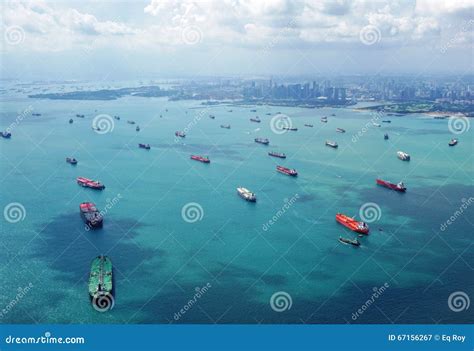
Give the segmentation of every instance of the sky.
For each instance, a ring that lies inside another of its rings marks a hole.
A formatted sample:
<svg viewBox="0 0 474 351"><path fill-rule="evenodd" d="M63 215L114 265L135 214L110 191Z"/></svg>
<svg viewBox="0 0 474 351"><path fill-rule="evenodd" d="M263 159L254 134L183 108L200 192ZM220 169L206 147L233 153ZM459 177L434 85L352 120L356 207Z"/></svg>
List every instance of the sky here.
<svg viewBox="0 0 474 351"><path fill-rule="evenodd" d="M114 80L214 76L331 76L355 74L438 74L461 75L473 72L474 0L371 1L359 0L212 0L203 1L181 0L73 1L3 0L1 14L2 41L0 78L32 80Z"/></svg>

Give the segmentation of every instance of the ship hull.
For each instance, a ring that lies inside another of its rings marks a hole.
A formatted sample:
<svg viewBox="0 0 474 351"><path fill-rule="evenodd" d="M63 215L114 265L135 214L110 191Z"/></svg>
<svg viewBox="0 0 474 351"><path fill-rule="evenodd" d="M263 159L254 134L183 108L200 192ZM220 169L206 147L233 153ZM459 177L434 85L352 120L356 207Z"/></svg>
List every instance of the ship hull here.
<svg viewBox="0 0 474 351"><path fill-rule="evenodd" d="M377 185L393 190L400 192L406 192L406 188L402 188L395 184L381 180L377 179L376 181Z"/></svg>
<svg viewBox="0 0 474 351"><path fill-rule="evenodd" d="M353 231L358 233L367 235L369 233L369 229L368 227L362 228L358 227L361 222L359 222L347 216L341 214L337 214L336 217L336 221L344 226L349 229Z"/></svg>

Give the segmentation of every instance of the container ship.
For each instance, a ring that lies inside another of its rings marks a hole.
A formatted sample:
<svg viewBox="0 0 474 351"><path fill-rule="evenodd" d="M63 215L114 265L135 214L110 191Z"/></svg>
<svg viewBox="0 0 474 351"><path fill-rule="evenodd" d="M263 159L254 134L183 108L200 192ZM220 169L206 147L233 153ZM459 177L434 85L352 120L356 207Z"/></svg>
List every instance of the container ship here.
<svg viewBox="0 0 474 351"><path fill-rule="evenodd" d="M112 263L109 257L101 255L93 259L91 266L88 287L90 297L98 310L105 311L112 308L114 303L113 296L113 274L112 276L113 268Z"/></svg>
<svg viewBox="0 0 474 351"><path fill-rule="evenodd" d="M254 118L250 118L250 121L253 122L260 123L261 121L258 116Z"/></svg>
<svg viewBox="0 0 474 351"><path fill-rule="evenodd" d="M256 138L253 140L257 143L258 143L262 144L267 145L269 144L269 140L266 138Z"/></svg>
<svg viewBox="0 0 474 351"><path fill-rule="evenodd" d="M397 153L397 157L401 160L404 161L410 161L411 158L410 155L402 151L398 151Z"/></svg>
<svg viewBox="0 0 474 351"><path fill-rule="evenodd" d="M344 129L340 128L336 128L336 131L340 133L345 133L346 131Z"/></svg>
<svg viewBox="0 0 474 351"><path fill-rule="evenodd" d="M451 139L451 141L447 144L450 146L454 146L458 144L458 140L456 139Z"/></svg>
<svg viewBox="0 0 474 351"><path fill-rule="evenodd" d="M175 134L175 136L183 138L187 137L186 136L186 134L184 132L180 131L176 131Z"/></svg>
<svg viewBox="0 0 474 351"><path fill-rule="evenodd" d="M367 234L369 233L369 229L368 225L364 222L355 220L355 219L340 213L336 214L336 221L351 230L355 232L363 234Z"/></svg>
<svg viewBox="0 0 474 351"><path fill-rule="evenodd" d="M333 141L327 141L326 140L325 145L333 148L338 148L338 146L337 142Z"/></svg>
<svg viewBox="0 0 474 351"><path fill-rule="evenodd" d="M274 157L285 159L286 157L287 156L283 153L280 153L272 151L273 152L269 152L268 155Z"/></svg>
<svg viewBox="0 0 474 351"><path fill-rule="evenodd" d="M313 128L313 124L304 124L304 126L308 127Z"/></svg>
<svg viewBox="0 0 474 351"><path fill-rule="evenodd" d="M298 175L297 171L295 169L291 169L281 166L277 166L276 168L278 172L294 177Z"/></svg>
<svg viewBox="0 0 474 351"><path fill-rule="evenodd" d="M378 185L383 186L393 190L401 192L405 192L406 190L406 188L403 182L399 182L398 184L393 183L380 179L376 179L377 186Z"/></svg>
<svg viewBox="0 0 474 351"><path fill-rule="evenodd" d="M196 155L191 155L190 158L197 161L204 163L210 163L210 159L207 157Z"/></svg>
<svg viewBox="0 0 474 351"><path fill-rule="evenodd" d="M77 177L77 182L80 186L84 187L88 187L94 189L101 190L105 189L105 186L98 181L96 181L83 177Z"/></svg>
<svg viewBox="0 0 474 351"><path fill-rule="evenodd" d="M75 158L71 157L67 157L66 160L67 163L74 165L76 165L78 162Z"/></svg>
<svg viewBox="0 0 474 351"><path fill-rule="evenodd" d="M89 227L94 228L102 227L103 223L103 218L99 211L97 209L94 203L90 202L85 202L80 204L80 214L83 220Z"/></svg>
<svg viewBox="0 0 474 351"><path fill-rule="evenodd" d="M139 148L144 148L142 149L150 150L151 148L150 144L146 144L140 143L138 144Z"/></svg>
<svg viewBox="0 0 474 351"><path fill-rule="evenodd" d="M226 129L231 129L231 126L229 125L220 125L221 128Z"/></svg>
<svg viewBox="0 0 474 351"><path fill-rule="evenodd" d="M12 134L10 132L4 131L2 133L1 131L1 136L4 138L8 139L12 137L11 136Z"/></svg>
<svg viewBox="0 0 474 351"><path fill-rule="evenodd" d="M256 202L256 194L247 189L243 187L238 187L237 190L237 194L245 200L251 202Z"/></svg>
<svg viewBox="0 0 474 351"><path fill-rule="evenodd" d="M339 237L339 240L341 243L348 244L355 246L357 246L357 247L361 245L359 241L356 239L349 239L341 237Z"/></svg>

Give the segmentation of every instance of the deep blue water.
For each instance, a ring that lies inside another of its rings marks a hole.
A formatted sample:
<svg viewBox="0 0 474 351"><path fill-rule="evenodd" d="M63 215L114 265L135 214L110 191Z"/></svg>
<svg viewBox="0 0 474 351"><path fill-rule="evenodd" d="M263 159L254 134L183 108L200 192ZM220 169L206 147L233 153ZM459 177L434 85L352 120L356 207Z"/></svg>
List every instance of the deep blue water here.
<svg viewBox="0 0 474 351"><path fill-rule="evenodd" d="M472 236L474 219L472 205L443 232L439 227L462 205L462 199L473 197L473 128L458 136L460 144L450 149L447 144L452 137L446 120L435 120L422 115L391 117L392 123L378 128L371 125L371 114L350 109L309 109L260 106L215 106L207 108L194 101L169 102L165 99L129 97L113 101L63 101L28 99L23 92L8 91L2 95L0 121L2 130L11 127L13 138L0 140L2 209L10 203L20 203L25 209L25 219L11 224L2 217L2 231L0 307L8 305L16 296L19 288L34 285L1 319L3 323L386 323L473 323L471 311L454 312L448 308L448 295L459 290L474 297ZM90 261L101 252L110 256L115 266L115 307L107 313L96 312L89 303L87 285ZM370 224L371 230L359 249L338 243L338 238L355 236L334 221L337 211L359 217L359 208L366 203L377 203L381 218ZM86 231L78 213L79 202L94 201L101 210L119 195L119 201L106 212L103 230ZM299 131L276 134L270 129L270 120L278 111L288 115ZM121 115L111 132L99 135L90 128L97 114ZM291 296L291 309L276 313L269 304L272 294L282 291ZM396 182L402 179L409 189L405 195L375 186L377 176ZM182 207L189 203L198 203L202 209L202 219L191 224L182 219ZM390 287L355 321L352 316L370 297L374 288L387 283ZM107 186L102 192L81 188L74 182L77 175L97 179ZM178 321L173 317L206 283L211 286ZM235 194L238 186L246 186L259 196L256 204L246 203ZM266 231L262 227L294 196L298 199ZM298 169L298 178L287 177L274 171L277 163ZM16 124L17 116L30 106L43 116L28 116ZM192 153L210 156L210 166L189 160ZM287 153L286 161L267 157L269 149ZM398 150L409 152L413 160L404 163L395 157ZM269 137L271 145L267 147L252 142L255 137ZM176 142L173 132L187 128L187 137ZM323 145L326 139L336 140L340 146L336 151ZM80 163L75 167L64 162L66 156L75 156ZM352 136L369 124L367 131L355 143ZM138 142L151 143L151 151L137 149ZM259 125L248 120L257 113L263 121ZM140 132L125 121L131 119L141 126ZM319 121L323 115L330 116L327 125ZM218 128L220 124L231 124L231 130ZM345 128L346 134L335 133L336 127ZM76 113L86 114L84 119L74 118ZM388 132L391 139L383 141L383 133ZM303 127L304 123L314 123L314 128Z"/></svg>

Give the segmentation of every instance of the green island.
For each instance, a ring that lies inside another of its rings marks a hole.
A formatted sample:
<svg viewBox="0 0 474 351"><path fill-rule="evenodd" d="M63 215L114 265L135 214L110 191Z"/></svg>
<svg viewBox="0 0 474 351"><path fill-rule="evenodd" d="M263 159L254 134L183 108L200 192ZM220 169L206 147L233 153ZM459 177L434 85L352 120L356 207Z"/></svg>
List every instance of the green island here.
<svg viewBox="0 0 474 351"><path fill-rule="evenodd" d="M397 114L427 113L440 114L445 114L447 115L457 113L461 113L468 117L474 117L474 106L469 104L463 104L444 102L419 101L415 102L393 103L384 104L360 108L355 109L357 110L374 111Z"/></svg>

